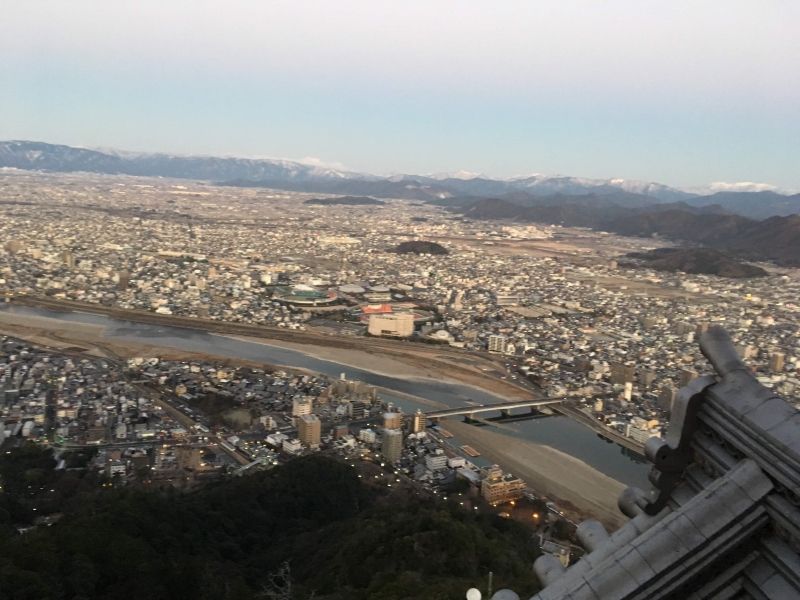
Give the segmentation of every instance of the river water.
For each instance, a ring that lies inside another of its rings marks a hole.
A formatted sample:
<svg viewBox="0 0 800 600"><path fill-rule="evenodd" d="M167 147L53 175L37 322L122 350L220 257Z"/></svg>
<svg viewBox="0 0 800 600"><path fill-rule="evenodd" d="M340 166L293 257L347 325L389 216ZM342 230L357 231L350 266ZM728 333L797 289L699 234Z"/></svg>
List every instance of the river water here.
<svg viewBox="0 0 800 600"><path fill-rule="evenodd" d="M128 340L193 352L200 352L225 357L257 361L279 366L299 368L335 377L344 372L348 379L360 380L385 389L380 397L393 402L408 413L419 408L424 411L432 408L404 396L408 394L431 400L453 408L467 405L501 402L507 399L481 389L452 382L430 379L397 378L370 371L367 364L359 368L313 357L300 351L196 330L131 322L89 313L56 311L38 308L4 305L0 305L0 311L6 314L48 318L63 321L104 326L104 336L108 339L118 341ZM599 471L626 484L648 488L647 467L640 458L631 456L621 447L603 440L588 428L564 416L563 415L502 424L498 432L525 440L547 445L583 461Z"/></svg>

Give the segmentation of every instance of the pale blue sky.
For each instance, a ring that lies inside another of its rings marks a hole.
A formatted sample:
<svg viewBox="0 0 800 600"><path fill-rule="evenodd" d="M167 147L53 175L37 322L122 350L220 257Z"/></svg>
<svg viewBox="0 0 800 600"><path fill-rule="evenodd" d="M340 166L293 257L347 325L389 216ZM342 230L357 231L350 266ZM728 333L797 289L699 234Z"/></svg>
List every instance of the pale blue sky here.
<svg viewBox="0 0 800 600"><path fill-rule="evenodd" d="M800 189L800 3L796 0L584 0L519 1L429 0L224 0L8 0L0 20L0 139L32 139L87 146L174 152L318 159L362 171L425 173L464 169L501 177L536 172L652 180L685 187L716 181L765 181L787 189Z"/></svg>

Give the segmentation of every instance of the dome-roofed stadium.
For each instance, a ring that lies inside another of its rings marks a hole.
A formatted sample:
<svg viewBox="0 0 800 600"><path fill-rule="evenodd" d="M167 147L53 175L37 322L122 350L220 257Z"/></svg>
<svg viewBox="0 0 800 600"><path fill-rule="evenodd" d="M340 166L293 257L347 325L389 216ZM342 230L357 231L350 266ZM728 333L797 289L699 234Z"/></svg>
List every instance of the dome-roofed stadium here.
<svg viewBox="0 0 800 600"><path fill-rule="evenodd" d="M337 303L339 299L335 290L322 290L303 284L299 284L291 287L284 287L276 288L273 295L275 301L290 305L303 306L328 306Z"/></svg>

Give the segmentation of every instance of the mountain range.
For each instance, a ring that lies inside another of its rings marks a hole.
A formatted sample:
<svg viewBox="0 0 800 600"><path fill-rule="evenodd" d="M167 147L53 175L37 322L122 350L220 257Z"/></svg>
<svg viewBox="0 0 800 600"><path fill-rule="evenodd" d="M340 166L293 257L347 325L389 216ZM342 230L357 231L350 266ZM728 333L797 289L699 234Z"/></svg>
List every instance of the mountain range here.
<svg viewBox="0 0 800 600"><path fill-rule="evenodd" d="M657 183L616 179L592 179L563 176L532 175L505 179L495 179L471 173L461 172L449 174L380 176L312 165L289 160L137 153L108 150L96 150L31 141L0 141L0 167L58 172L86 172L203 180L229 185L263 187L305 192L436 201L468 197L476 198L499 197L511 200L535 198L594 197L618 206L641 207L666 203L685 202L688 206L700 207L719 205L726 211L757 219L800 213L800 194L786 195L770 191L748 192L719 192L715 194L696 194Z"/></svg>
<svg viewBox="0 0 800 600"><path fill-rule="evenodd" d="M800 266L800 194L786 195L771 191L737 192L725 191L707 195L697 195L660 184L611 179L603 180L535 175L502 180L462 173L431 176L401 175L386 177L334 169L285 160L139 154L115 151L102 151L30 141L0 141L0 167L57 172L86 172L203 180L225 185L262 187L354 197L373 197L414 199L439 205L473 219L500 219L586 227L626 235L664 237L729 252L748 259L774 261L779 264Z"/></svg>
<svg viewBox="0 0 800 600"><path fill-rule="evenodd" d="M527 203L513 202L507 199L493 198L466 201L462 199L453 200L449 209L475 220L508 220L583 227L630 236L661 237L725 251L750 260L765 260L788 266L800 266L800 215L774 216L761 220L754 219L728 212L719 205L693 206L684 202L655 204L636 207L618 205L605 197L590 196L562 196L544 199L530 198Z"/></svg>

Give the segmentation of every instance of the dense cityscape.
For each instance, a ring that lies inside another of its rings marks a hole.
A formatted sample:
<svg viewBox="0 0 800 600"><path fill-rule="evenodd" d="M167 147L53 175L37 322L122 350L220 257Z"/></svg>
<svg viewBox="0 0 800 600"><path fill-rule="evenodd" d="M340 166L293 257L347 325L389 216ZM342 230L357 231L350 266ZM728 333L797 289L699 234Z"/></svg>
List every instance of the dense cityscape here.
<svg viewBox="0 0 800 600"><path fill-rule="evenodd" d="M648 438L664 436L678 391L705 371L696 337L714 324L724 324L761 383L789 397L797 395L800 349L796 320L799 277L797 270L766 265L769 276L745 281L712 276L657 272L627 261L624 255L665 245L659 240L622 237L580 229L468 219L435 205L403 200L368 203L309 202L316 195L121 176L53 175L6 171L0 180L1 208L0 292L7 306L25 305L60 310L101 308L132 319L150 312L167 324L174 318L241 324L271 330L316 334L355 342L383 338L412 355L425 348L449 348L463 357L480 356L498 367L485 375L536 398L565 400L563 411L607 436L629 439L628 447L639 454ZM359 477L457 502L462 510L488 510L536 530L540 552L553 554L566 566L583 552L572 540L576 521L594 512L578 500L528 482L481 457L481 451L453 439L447 420L428 419L420 406L405 411L374 385L264 364L215 359L213 347L192 358L126 353L99 344L94 353L64 332L53 333L44 347L13 337L25 321L12 315L0 357L0 395L5 444L11 448L30 442L53 448L61 469L74 454L86 451L85 468L107 486L198 488L208 481L271 468L314 453L328 454L359 468ZM425 240L425 252L398 252L403 242ZM533 412L552 416L550 406Z"/></svg>
<svg viewBox="0 0 800 600"><path fill-rule="evenodd" d="M746 281L709 276L665 273L619 265L621 253L653 246L652 241L543 226L523 226L472 221L417 202L394 201L378 206L320 206L304 204L310 195L109 177L43 176L15 173L3 177L4 211L0 285L7 294L41 296L172 315L360 336L366 333L403 337L469 350L502 354L516 366L511 378L530 376L546 395L604 400L602 412L622 429L631 417L663 421L676 390L700 373L703 363L695 342L697 334L712 324L724 324L764 383L790 397L798 388L797 296L800 283L796 270L770 268L770 276ZM444 255L394 253L389 250L407 239L435 240L449 251Z"/></svg>
<svg viewBox="0 0 800 600"><path fill-rule="evenodd" d="M800 51L800 3L524 2L324 2L43 1L7 3L0 19L0 515L0 600L788 600L800 597Z"/></svg>

